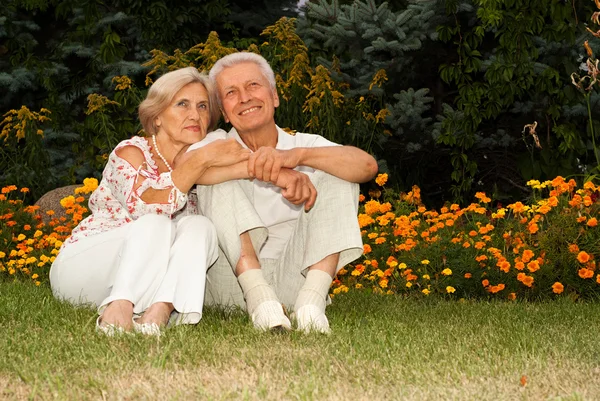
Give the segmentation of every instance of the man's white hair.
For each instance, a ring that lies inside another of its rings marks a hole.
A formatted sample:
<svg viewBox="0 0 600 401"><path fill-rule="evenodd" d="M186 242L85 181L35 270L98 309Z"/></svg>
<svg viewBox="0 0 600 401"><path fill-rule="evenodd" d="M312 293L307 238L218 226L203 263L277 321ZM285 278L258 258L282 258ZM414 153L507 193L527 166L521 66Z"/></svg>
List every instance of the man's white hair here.
<svg viewBox="0 0 600 401"><path fill-rule="evenodd" d="M236 52L223 57L216 62L209 72L209 77L216 87L216 80L219 74L225 69L243 63L251 62L256 64L260 69L263 75L267 80L274 91L276 88L276 84L274 72L265 58L258 54L250 52Z"/></svg>

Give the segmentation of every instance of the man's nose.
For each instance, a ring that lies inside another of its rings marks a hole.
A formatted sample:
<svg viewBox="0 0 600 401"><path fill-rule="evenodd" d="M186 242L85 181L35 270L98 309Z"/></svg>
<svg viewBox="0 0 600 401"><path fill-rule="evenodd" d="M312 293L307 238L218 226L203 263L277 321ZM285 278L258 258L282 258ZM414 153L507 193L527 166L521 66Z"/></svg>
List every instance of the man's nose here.
<svg viewBox="0 0 600 401"><path fill-rule="evenodd" d="M239 99L241 103L245 103L252 99L250 92L245 89L241 89L239 93L240 98Z"/></svg>

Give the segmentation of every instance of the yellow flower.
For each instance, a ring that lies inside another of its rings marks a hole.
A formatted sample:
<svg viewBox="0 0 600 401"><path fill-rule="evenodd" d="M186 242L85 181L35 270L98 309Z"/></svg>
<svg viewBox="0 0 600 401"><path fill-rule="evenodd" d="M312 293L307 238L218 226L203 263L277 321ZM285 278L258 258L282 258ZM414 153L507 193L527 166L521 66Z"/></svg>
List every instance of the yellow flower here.
<svg viewBox="0 0 600 401"><path fill-rule="evenodd" d="M407 268L407 267L406 263L403 262L399 264L398 267L399 269L403 269Z"/></svg>
<svg viewBox="0 0 600 401"><path fill-rule="evenodd" d="M448 268L445 268L441 273L446 276L452 275L452 270Z"/></svg>
<svg viewBox="0 0 600 401"><path fill-rule="evenodd" d="M427 274L425 274L421 277L425 280L430 280L430 276Z"/></svg>
<svg viewBox="0 0 600 401"><path fill-rule="evenodd" d="M423 289L421 292L426 295L429 295L430 294L430 290L426 289Z"/></svg>
<svg viewBox="0 0 600 401"><path fill-rule="evenodd" d="M447 293L454 293L456 291L454 287L450 286L447 286L446 289Z"/></svg>
<svg viewBox="0 0 600 401"><path fill-rule="evenodd" d="M33 279L37 279L39 277L38 274L34 274L30 277Z"/></svg>
<svg viewBox="0 0 600 401"><path fill-rule="evenodd" d="M430 261L426 259L424 260L423 261L422 259L421 264L426 265L430 264Z"/></svg>
<svg viewBox="0 0 600 401"><path fill-rule="evenodd" d="M406 283L406 287L408 288L412 287L412 283L410 281Z"/></svg>
<svg viewBox="0 0 600 401"><path fill-rule="evenodd" d="M18 241L22 241L27 237L23 234L19 234L17 238Z"/></svg>
<svg viewBox="0 0 600 401"><path fill-rule="evenodd" d="M6 256L5 252L0 251L0 258L4 258Z"/></svg>
<svg viewBox="0 0 600 401"><path fill-rule="evenodd" d="M384 186L388 179L388 174L384 173L382 174L380 174L376 177L375 182L380 186Z"/></svg>

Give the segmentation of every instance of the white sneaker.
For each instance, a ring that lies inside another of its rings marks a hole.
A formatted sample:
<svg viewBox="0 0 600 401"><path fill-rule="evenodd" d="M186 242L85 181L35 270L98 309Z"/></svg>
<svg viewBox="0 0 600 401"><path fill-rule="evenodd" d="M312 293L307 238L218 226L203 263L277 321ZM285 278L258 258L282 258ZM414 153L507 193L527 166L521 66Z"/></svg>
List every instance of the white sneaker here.
<svg viewBox="0 0 600 401"><path fill-rule="evenodd" d="M265 301L256 307L251 316L252 321L255 328L261 330L266 331L281 328L287 330L291 330L291 322L284 313L282 305L277 301Z"/></svg>
<svg viewBox="0 0 600 401"><path fill-rule="evenodd" d="M299 308L294 314L297 324L297 328L305 333L316 332L324 334L330 334L331 332L328 320L323 311L315 305L308 304Z"/></svg>

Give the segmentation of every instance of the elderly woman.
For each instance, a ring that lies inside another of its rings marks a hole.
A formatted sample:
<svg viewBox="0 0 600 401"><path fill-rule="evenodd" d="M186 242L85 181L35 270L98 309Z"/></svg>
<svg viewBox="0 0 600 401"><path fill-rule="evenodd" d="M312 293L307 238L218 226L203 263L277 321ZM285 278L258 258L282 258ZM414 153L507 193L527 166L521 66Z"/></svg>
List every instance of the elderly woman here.
<svg viewBox="0 0 600 401"><path fill-rule="evenodd" d="M217 260L218 250L215 229L208 219L197 214L195 194L189 193L196 182L219 180L219 167L226 167L247 160L249 152L233 140L217 140L187 153L174 164L175 157L190 145L203 140L218 122L219 111L210 81L192 66L165 74L154 83L139 108L139 118L148 137L137 136L119 143L110 155L99 186L88 201L92 214L78 225L64 244L50 271L51 286L55 296L77 305L92 304L98 308L97 330L108 335L132 330L157 336L166 324L195 324L201 320L207 268Z"/></svg>

